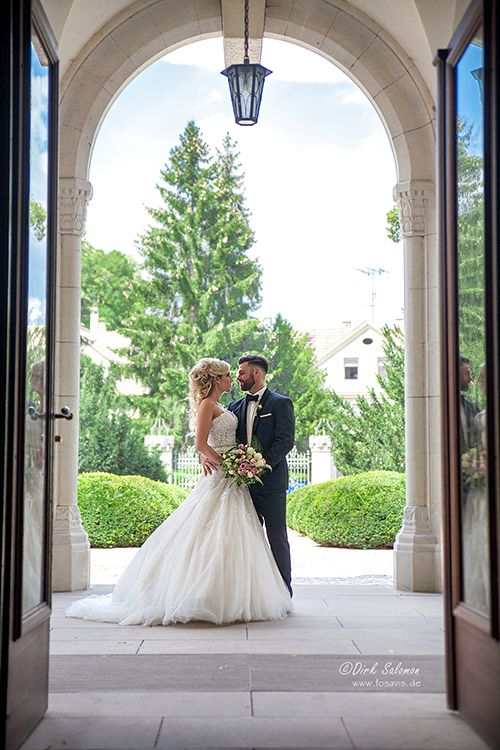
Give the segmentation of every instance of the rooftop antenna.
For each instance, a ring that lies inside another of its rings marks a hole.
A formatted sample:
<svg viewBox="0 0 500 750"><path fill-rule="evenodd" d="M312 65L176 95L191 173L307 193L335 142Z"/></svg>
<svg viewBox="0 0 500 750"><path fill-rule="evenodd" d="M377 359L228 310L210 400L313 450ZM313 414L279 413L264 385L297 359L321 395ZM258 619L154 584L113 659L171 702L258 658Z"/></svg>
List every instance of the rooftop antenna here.
<svg viewBox="0 0 500 750"><path fill-rule="evenodd" d="M387 272L384 268L378 268L368 267L364 269L362 268L357 268L356 270L368 276L371 280L371 322L374 323L375 321L375 302L376 298L375 281L375 277Z"/></svg>

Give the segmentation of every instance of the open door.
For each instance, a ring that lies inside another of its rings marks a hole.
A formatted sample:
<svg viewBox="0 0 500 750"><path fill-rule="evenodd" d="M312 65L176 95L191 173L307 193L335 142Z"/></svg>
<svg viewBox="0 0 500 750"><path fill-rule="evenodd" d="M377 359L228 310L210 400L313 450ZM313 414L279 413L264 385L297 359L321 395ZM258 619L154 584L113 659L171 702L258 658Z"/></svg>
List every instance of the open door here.
<svg viewBox="0 0 500 750"><path fill-rule="evenodd" d="M493 747L500 747L499 543L500 475L500 346L498 158L498 2L475 0L469 7L448 48L438 52L438 142L441 232L443 321L444 451L445 466L444 513L445 590L448 697L449 708L458 709L466 721Z"/></svg>
<svg viewBox="0 0 500 750"><path fill-rule="evenodd" d="M38 722L47 708L50 604L51 461L54 417L52 400L54 333L54 318L57 158L57 56L49 26L38 1L9 0L0 9L2 32L1 57L2 75L1 160L1 270L0 293L1 317L0 356L2 373L0 383L2 487L2 570L1 574L2 618L1 696L2 730L0 745L10 750L17 748Z"/></svg>

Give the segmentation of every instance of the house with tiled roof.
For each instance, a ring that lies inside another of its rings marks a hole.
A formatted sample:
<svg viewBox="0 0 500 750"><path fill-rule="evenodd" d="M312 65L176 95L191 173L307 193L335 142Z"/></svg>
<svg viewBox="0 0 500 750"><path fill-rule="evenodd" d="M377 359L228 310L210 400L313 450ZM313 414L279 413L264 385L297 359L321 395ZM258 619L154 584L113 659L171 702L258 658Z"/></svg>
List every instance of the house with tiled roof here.
<svg viewBox="0 0 500 750"><path fill-rule="evenodd" d="M376 376L385 372L386 358L383 349L383 337L380 329L366 320L356 325L350 321L343 321L341 325L326 329L314 329L308 332L309 342L315 351L318 366L326 372L325 385L347 400L354 401L360 395L364 395L369 388L380 389Z"/></svg>

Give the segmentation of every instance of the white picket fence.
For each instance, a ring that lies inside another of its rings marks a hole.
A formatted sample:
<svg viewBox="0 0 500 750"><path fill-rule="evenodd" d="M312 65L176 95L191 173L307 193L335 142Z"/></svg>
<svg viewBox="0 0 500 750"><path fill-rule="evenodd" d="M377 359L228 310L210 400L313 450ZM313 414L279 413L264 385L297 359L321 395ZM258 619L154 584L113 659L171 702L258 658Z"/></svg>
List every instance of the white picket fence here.
<svg viewBox="0 0 500 750"><path fill-rule="evenodd" d="M198 453L193 447L189 447L185 450L175 452L173 459L173 484L190 489L194 487L202 473L202 468L199 459Z"/></svg>
<svg viewBox="0 0 500 750"><path fill-rule="evenodd" d="M174 452L173 461L173 484L190 489L194 487L202 473L202 469L199 460L197 451L192 447L188 447L186 450ZM311 451L299 452L295 446L288 455L287 459L289 467L289 492L302 486L310 484L311 480Z"/></svg>
<svg viewBox="0 0 500 750"><path fill-rule="evenodd" d="M295 446L287 456L287 460L289 469L289 482L288 493L300 487L311 483L311 452L309 449L303 452L299 452Z"/></svg>

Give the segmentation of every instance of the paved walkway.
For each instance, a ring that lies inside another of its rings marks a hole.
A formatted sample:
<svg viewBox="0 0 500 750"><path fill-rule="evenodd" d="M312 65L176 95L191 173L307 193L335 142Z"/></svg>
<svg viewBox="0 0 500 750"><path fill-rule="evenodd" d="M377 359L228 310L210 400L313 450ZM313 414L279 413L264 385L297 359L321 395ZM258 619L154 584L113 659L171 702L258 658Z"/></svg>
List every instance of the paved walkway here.
<svg viewBox="0 0 500 750"><path fill-rule="evenodd" d="M385 584L357 585L343 584L295 584L295 614L283 621L243 623L219 627L201 623L164 627L123 627L64 618L64 607L85 592L55 595L52 623L49 712L23 746L23 750L153 750L208 748L334 748L338 750L485 750L485 746L460 718L446 711L444 692L442 597L435 594L401 594ZM112 586L94 586L94 593L109 591Z"/></svg>
<svg viewBox="0 0 500 750"><path fill-rule="evenodd" d="M288 533L290 541L294 580L301 583L316 583L320 582L341 584L348 583L372 583L392 585L393 567L393 550L359 550L342 548L322 547L308 538L289 529ZM91 584L115 584L123 570L136 553L137 548L126 548L122 549L91 549Z"/></svg>

